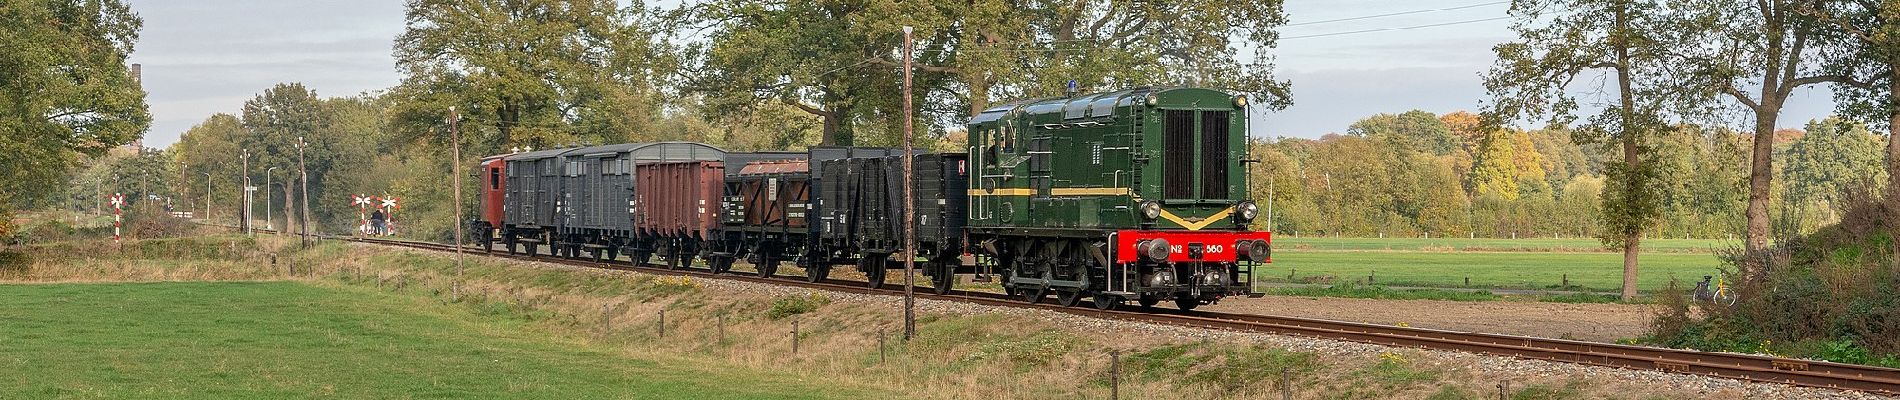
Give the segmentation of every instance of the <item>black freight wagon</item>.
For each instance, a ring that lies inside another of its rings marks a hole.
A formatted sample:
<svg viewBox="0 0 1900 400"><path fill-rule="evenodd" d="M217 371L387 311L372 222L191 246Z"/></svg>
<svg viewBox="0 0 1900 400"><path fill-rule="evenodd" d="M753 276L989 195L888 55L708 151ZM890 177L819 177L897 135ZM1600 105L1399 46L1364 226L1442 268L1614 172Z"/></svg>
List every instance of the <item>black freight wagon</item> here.
<svg viewBox="0 0 1900 400"><path fill-rule="evenodd" d="M902 268L902 258L892 259L891 255L903 252L905 234L903 181L905 174L902 156L886 156L824 160L819 189L822 216L819 225L821 248L834 260L851 260L867 277L872 287L880 286L888 268ZM963 252L964 237L962 231L967 215L968 168L963 154L917 154L914 161L915 202L917 257L926 274L947 280L954 271Z"/></svg>

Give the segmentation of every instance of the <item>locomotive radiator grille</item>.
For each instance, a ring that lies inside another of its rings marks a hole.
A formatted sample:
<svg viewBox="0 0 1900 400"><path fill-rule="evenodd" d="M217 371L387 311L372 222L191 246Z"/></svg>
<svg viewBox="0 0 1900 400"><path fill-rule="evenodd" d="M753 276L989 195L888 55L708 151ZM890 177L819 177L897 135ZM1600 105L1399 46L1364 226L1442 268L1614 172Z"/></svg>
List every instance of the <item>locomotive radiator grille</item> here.
<svg viewBox="0 0 1900 400"><path fill-rule="evenodd" d="M1165 197L1171 199L1189 199L1194 197L1194 159L1195 151L1194 112L1185 110L1167 110L1164 125L1163 189Z"/></svg>
<svg viewBox="0 0 1900 400"><path fill-rule="evenodd" d="M1228 184L1229 162L1229 111L1201 111L1201 178L1202 182L1201 199L1226 199L1230 196Z"/></svg>

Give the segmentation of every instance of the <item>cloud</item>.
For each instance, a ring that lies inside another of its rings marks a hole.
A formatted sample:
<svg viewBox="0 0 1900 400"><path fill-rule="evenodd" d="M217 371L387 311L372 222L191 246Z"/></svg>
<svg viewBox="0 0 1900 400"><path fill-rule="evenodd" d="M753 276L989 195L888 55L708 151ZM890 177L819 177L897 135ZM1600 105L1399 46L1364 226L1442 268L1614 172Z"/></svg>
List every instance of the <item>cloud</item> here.
<svg viewBox="0 0 1900 400"><path fill-rule="evenodd" d="M278 2L271 1L127 0L146 22L131 62L143 64L144 83L155 122L146 136L146 146L163 147L175 142L181 133L214 113L237 113L244 101L278 83L301 82L323 96L344 96L391 87L399 82L391 52L392 40L403 31L403 2L378 0Z"/></svg>

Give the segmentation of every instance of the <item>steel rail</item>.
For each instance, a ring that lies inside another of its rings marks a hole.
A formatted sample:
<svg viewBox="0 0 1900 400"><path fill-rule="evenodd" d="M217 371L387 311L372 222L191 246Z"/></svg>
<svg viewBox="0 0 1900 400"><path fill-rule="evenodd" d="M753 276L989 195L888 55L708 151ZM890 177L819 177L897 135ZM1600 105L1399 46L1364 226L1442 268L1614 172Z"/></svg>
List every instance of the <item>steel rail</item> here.
<svg viewBox="0 0 1900 400"><path fill-rule="evenodd" d="M919 297L996 306L1047 310L1081 316L1191 327L1300 336L1393 346L1458 351L1489 355L1638 370L1648 370L1809 387L1849 390L1900 396L1900 369L1736 353L1710 352L1487 333L1464 332L1294 317L1196 311L1167 314L1121 310L1105 311L1092 308L1026 303L1004 294L956 290L948 295L918 292ZM589 267L795 286L863 294L901 295L901 289L870 289L860 281L826 279L816 283L789 276L767 278L733 273L717 274L698 268L669 269L659 264L634 265L631 261L557 258L550 256L496 253L473 247L463 247L463 251L499 257ZM438 251L455 251L454 246L438 243L339 236L333 238Z"/></svg>

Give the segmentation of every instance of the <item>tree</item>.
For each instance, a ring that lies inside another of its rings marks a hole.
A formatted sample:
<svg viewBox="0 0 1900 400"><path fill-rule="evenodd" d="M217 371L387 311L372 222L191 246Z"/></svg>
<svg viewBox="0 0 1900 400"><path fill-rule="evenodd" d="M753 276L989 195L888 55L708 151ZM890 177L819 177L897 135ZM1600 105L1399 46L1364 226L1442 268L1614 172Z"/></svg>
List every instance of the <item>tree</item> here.
<svg viewBox="0 0 1900 400"><path fill-rule="evenodd" d="M395 40L394 56L405 79L391 94L398 99L392 111L396 129L413 143L441 143L449 135L439 130L450 106L458 107L467 117L472 154L485 154L516 146L541 148L580 141L623 142L645 133L658 109L653 82L669 72L670 58L652 42L651 21L638 21L645 13L638 3L623 9L613 0L407 0L406 5L406 31Z"/></svg>
<svg viewBox="0 0 1900 400"><path fill-rule="evenodd" d="M0 218L16 201L58 193L39 189L54 185L77 166L77 155L102 156L108 150L138 138L151 122L142 88L129 72L126 60L137 40L143 21L119 0L25 0L0 3L0 50L0 99Z"/></svg>
<svg viewBox="0 0 1900 400"><path fill-rule="evenodd" d="M1786 149L1786 163L1781 171L1786 189L1786 200L1799 208L1818 204L1828 216L1824 220L1835 220L1845 200L1842 196L1858 185L1869 185L1886 179L1880 166L1881 144L1878 137L1872 135L1865 126L1836 117L1809 122L1807 134L1796 140Z"/></svg>
<svg viewBox="0 0 1900 400"><path fill-rule="evenodd" d="M1460 147L1460 142L1449 127L1434 114L1419 110L1414 110L1399 114L1380 114L1357 121L1349 127L1348 133L1354 135L1392 143L1394 147L1410 149L1435 155L1446 155Z"/></svg>
<svg viewBox="0 0 1900 400"><path fill-rule="evenodd" d="M1824 43L1817 36L1817 23L1797 11L1818 2L1814 0L1709 0L1705 1L1683 1L1685 17L1697 24L1682 31L1704 32L1699 41L1708 45L1680 47L1690 53L1686 58L1696 75L1718 94L1731 98L1752 114L1754 138L1750 166L1745 248L1751 254L1766 250L1770 235L1769 204L1772 192L1774 135L1783 106L1796 88L1835 81L1841 78L1822 73L1818 59ZM1760 274L1760 262L1744 263Z"/></svg>
<svg viewBox="0 0 1900 400"><path fill-rule="evenodd" d="M1827 70L1840 78L1842 84L1834 90L1841 112L1850 117L1877 122L1876 126L1885 128L1888 136L1885 153L1888 197L1900 200L1900 138L1900 107L1900 3L1885 1L1828 0L1802 8L1801 13L1818 18L1828 29L1824 30L1846 49L1827 58Z"/></svg>
<svg viewBox="0 0 1900 400"><path fill-rule="evenodd" d="M1634 299L1640 243L1646 231L1654 226L1660 215L1659 195L1654 184L1660 177L1644 156L1645 145L1678 94L1674 91L1687 85L1670 80L1668 53L1677 47L1663 7L1654 0L1514 0L1510 11L1519 40L1497 46L1498 63L1484 78L1492 99L1486 118L1494 123L1524 117L1548 117L1552 123L1567 125L1574 120L1578 102L1570 91L1574 81L1596 71L1607 73L1613 103L1578 129L1579 142L1611 141L1619 144L1622 158L1608 167L1609 182L1603 193L1603 242L1624 252L1623 299Z"/></svg>
<svg viewBox="0 0 1900 400"><path fill-rule="evenodd" d="M179 142L174 143L166 152L173 156L175 162L182 164L181 191L194 207L207 204L214 205L216 210L235 210L239 199L227 194L239 186L238 162L231 155L240 154L240 142L247 133L238 117L228 114L214 114L183 133ZM204 214L215 211L211 209L200 209ZM199 218L210 218L208 214Z"/></svg>
<svg viewBox="0 0 1900 400"><path fill-rule="evenodd" d="M1471 186L1470 191L1476 196L1497 198L1509 201L1516 200L1520 194L1518 169L1515 164L1518 148L1510 131L1505 129L1497 129L1483 136L1473 158L1473 165L1468 180Z"/></svg>
<svg viewBox="0 0 1900 400"><path fill-rule="evenodd" d="M1070 80L1083 92L1115 90L1137 86L1189 84L1225 88L1247 94L1254 104L1278 110L1289 104L1288 85L1272 76L1271 48L1278 36L1274 29L1285 21L1279 0L1232 3L1169 1L1135 2L1108 1L1030 2L979 0L960 2L878 2L874 1L784 2L764 0L715 0L685 5L671 17L685 27L712 32L706 41L688 47L693 68L684 69L687 92L702 95L711 120L749 115L765 104L789 104L822 119L823 144L851 144L863 135L867 142L885 141L880 134L899 100L895 90L900 67L895 54L902 26L914 26L919 43L917 96L945 106L918 109L940 125L953 125L998 101L1063 95Z"/></svg>

